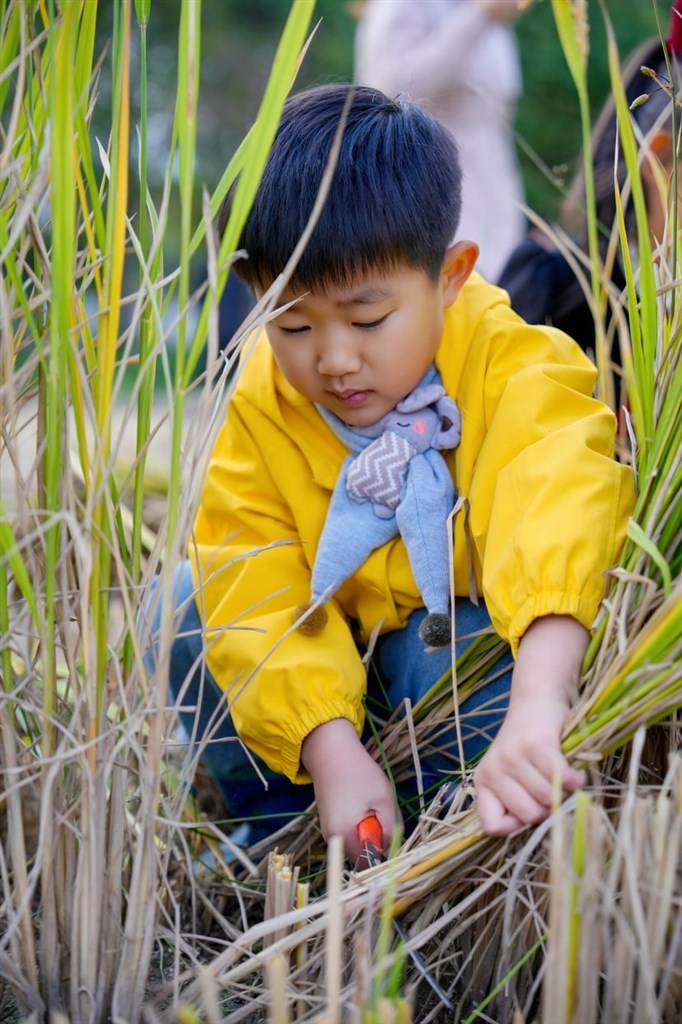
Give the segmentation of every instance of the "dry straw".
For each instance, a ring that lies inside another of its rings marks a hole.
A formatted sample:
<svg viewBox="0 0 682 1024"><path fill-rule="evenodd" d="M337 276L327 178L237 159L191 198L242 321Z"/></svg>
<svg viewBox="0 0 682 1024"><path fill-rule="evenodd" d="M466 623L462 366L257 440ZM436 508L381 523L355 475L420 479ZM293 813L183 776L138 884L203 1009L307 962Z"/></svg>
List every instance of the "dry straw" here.
<svg viewBox="0 0 682 1024"><path fill-rule="evenodd" d="M172 719L164 710L171 618L162 622L161 665L152 678L143 672L140 618L144 589L160 566L166 596L192 521L204 461L222 414L229 374L243 339L276 306L276 288L238 333L225 363L217 361L217 301L310 25L313 3L293 3L259 118L195 223L192 208L201 4L182 4L178 43L178 89L172 146L161 194L153 197L147 173L146 45L150 0L113 4L111 131L106 148L92 146L87 124L97 98L96 4L15 2L0 4L0 307L1 358L0 651L0 1018L73 1022L356 1021L370 1024L442 1021L443 1009L411 964L408 951L417 949L455 1007L453 1021L673 1023L682 1017L682 769L678 712L682 702L682 503L682 379L675 211L659 255L653 256L614 42L610 42L612 81L638 225L639 276L636 281L621 202L620 245L628 282L628 316L617 318L627 377L632 457L640 496L621 563L615 568L585 666L581 696L564 733L564 751L589 771L589 785L539 826L503 842L483 834L467 787L424 796L416 830L387 863L359 871L344 870L337 845L325 852L313 812L230 863L219 860L220 827L204 817L188 793L196 766L176 754ZM399 779L414 771L415 751L453 717L451 678L445 678L406 717L389 720L372 747ZM588 166L586 3L552 0L579 98ZM153 533L147 527L159 388L170 417L165 510ZM493 636L482 636L457 665L460 698L477 687L505 650ZM129 161L133 51L140 52L140 158L133 183ZM239 202L220 248L210 228L218 204L241 170ZM179 265L167 267L168 211L177 203L181 233ZM597 326L600 388L611 395L608 332ZM599 312L611 295L591 246L593 306ZM189 260L201 251L209 268L206 289L191 293ZM196 872L196 853L211 841L220 870ZM124 459L120 410L135 426L132 458ZM193 371L205 345L211 372L194 384ZM200 325L190 340L186 317L196 306ZM399 915L408 941L397 942L391 921Z"/></svg>
<svg viewBox="0 0 682 1024"><path fill-rule="evenodd" d="M1 463L0 536L1 729L0 968L6 1002L0 1016L63 1013L70 1021L140 1020L153 969L165 974L166 960L158 952L159 929L168 928L179 938L183 910L168 881L169 836L182 828L182 798L165 790L168 738L164 672L149 680L142 669L139 618L143 591L161 562L165 592L191 522L205 446L209 443L227 374L194 385L187 322L193 307L200 303L204 318L193 349L217 351L216 310L231 261L215 248L210 217L241 169L240 206L227 234L237 238L259 179L284 99L292 83L309 28L312 4L293 3L256 124L196 224L194 179L201 3L182 4L178 37L178 86L173 138L161 194L153 199L148 179L146 38L150 0L112 4L113 31L108 59L112 82L110 121L101 141L88 132L100 75L94 48L97 2L0 3L0 98L3 125L0 170ZM166 509L157 537L145 530L147 462L155 431L155 381L160 381L168 423ZM138 168L130 166L134 35L139 37L141 108ZM179 211L181 246L177 268L164 267L170 205ZM190 293L190 259L204 245L210 285L200 296ZM129 482L118 471L129 421L135 424ZM192 396L195 434L184 447L185 404ZM133 191L140 198L134 213L128 200ZM192 848L179 842L188 862ZM180 938L175 963L184 955Z"/></svg>

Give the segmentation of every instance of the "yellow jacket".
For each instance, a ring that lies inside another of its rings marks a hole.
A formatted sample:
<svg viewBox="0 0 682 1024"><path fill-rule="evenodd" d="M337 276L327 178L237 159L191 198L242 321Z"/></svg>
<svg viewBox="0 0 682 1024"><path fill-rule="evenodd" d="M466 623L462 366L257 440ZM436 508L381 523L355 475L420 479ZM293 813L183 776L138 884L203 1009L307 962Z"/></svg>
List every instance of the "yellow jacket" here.
<svg viewBox="0 0 682 1024"><path fill-rule="evenodd" d="M311 638L291 629L296 605L309 599L311 568L336 478L347 451L313 406L283 379L263 333L248 351L209 465L190 550L200 611L205 624L208 666L229 698L235 726L243 742L275 770L300 783L309 780L300 763L300 743L317 726L335 718L348 718L361 733L366 676L347 621L356 619L367 637L379 623L382 632L400 628L421 602L400 537L374 551L364 566L340 588L328 605L329 621L321 635ZM462 417L462 442L447 458L458 490L468 501L468 513L456 516L454 538L456 593L467 597L472 570L479 595L483 593L496 630L516 647L533 619L550 614L571 615L590 629L604 592L606 570L617 561L635 499L631 470L612 460L615 418L608 408L591 397L596 375L594 366L569 338L555 329L528 326L510 310L506 294L473 275L447 313L436 363L448 394L457 401Z"/></svg>

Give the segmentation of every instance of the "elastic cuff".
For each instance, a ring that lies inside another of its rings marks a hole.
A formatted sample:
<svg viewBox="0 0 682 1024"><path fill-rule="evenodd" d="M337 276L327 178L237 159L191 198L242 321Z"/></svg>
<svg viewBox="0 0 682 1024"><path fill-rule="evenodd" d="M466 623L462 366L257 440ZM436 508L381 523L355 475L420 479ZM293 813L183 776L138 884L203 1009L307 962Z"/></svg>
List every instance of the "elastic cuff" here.
<svg viewBox="0 0 682 1024"><path fill-rule="evenodd" d="M353 705L344 703L334 707L316 708L314 713L300 718L295 724L295 730L289 735L284 736L280 752L281 764L281 772L289 778L294 784L304 784L312 781L311 776L306 772L301 763L301 747L307 736L318 727L336 719L348 719L352 724L360 737L364 726L364 712Z"/></svg>
<svg viewBox="0 0 682 1024"><path fill-rule="evenodd" d="M558 615L569 616L577 620L587 629L591 631L596 613L593 601L589 601L579 595L559 592L549 592L529 598L517 613L509 626L509 640L514 658L517 656L520 641L526 631L534 620L551 615Z"/></svg>

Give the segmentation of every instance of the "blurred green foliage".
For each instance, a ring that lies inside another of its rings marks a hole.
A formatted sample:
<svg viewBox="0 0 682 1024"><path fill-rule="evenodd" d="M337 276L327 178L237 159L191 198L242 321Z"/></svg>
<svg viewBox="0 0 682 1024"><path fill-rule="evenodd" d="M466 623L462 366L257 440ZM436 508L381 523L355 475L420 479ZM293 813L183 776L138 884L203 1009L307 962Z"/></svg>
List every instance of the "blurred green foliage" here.
<svg viewBox="0 0 682 1024"><path fill-rule="evenodd" d="M197 154L197 183L213 188L256 114L276 47L288 13L291 0L203 0L202 12L203 25ZM555 214L562 195L553 176L568 185L580 150L580 129L577 99L558 41L549 0L535 0L516 24L523 70L524 90L518 109L516 125L528 204L548 219ZM160 184L170 143L171 113L177 71L174 58L181 0L152 0L149 28L150 108L150 175L152 183ZM296 82L296 88L326 82L352 79L354 31L363 0L317 0L313 22L319 24ZM622 58L648 36L657 34L654 0L605 0L603 5L613 23ZM588 0L590 35L589 75L591 104L596 115L608 92L605 32L599 0ZM101 45L111 36L111 5L102 5L99 28ZM657 0L664 32L668 33L670 0ZM101 87L106 89L106 63Z"/></svg>
<svg viewBox="0 0 682 1024"><path fill-rule="evenodd" d="M524 93L518 108L516 128L519 139L519 154L527 191L527 200L532 209L546 217L554 215L561 197L556 185L524 151L527 146L553 174L568 185L580 153L580 127L578 105L572 81L558 42L550 3L545 0L536 1L518 23L517 28L523 71ZM623 63L631 51L648 37L658 35L654 0L606 0L604 6L613 25ZM590 27L590 53L588 71L591 106L595 119L609 92L605 26L597 0L588 0ZM670 22L670 0L659 0L661 24L666 35Z"/></svg>
<svg viewBox="0 0 682 1024"><path fill-rule="evenodd" d="M519 153L530 206L547 218L555 214L561 195L551 175L569 181L580 150L579 114L574 89L559 45L548 0L536 0L516 24L523 70L524 90L517 114ZM225 46L230 55L225 64L236 72L230 88L230 97L224 108L225 137L234 132L233 146L241 135L243 114L254 110L258 94L250 95L250 88L265 75L268 57L286 16L289 0L231 0L225 4L209 0L205 17L216 20L206 33L207 45L222 50L220 23L224 25L228 40ZM335 80L351 80L353 71L353 38L360 4L338 0L317 0L315 20L321 20L297 82L301 86ZM623 58L646 37L658 33L653 0L606 0L605 7L613 24ZM590 51L589 70L591 103L596 116L609 90L604 23L598 0L587 0L590 23ZM659 0L662 25L666 31L669 23L669 0ZM542 172L542 164L552 173Z"/></svg>

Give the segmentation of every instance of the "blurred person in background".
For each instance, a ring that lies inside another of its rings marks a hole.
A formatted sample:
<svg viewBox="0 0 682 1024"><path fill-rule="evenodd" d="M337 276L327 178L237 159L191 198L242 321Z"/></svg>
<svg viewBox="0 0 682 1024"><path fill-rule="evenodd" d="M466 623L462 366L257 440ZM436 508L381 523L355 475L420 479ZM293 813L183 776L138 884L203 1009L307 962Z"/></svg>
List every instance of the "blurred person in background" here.
<svg viewBox="0 0 682 1024"><path fill-rule="evenodd" d="M592 310L589 267L582 265L581 281L567 259L567 246L573 244L587 254L588 246L584 171L581 158L579 168L563 203L553 235L533 227L525 240L516 247L497 281L509 294L513 309L527 322L558 327L575 339L585 351L594 352L595 324ZM640 169L654 254L664 241L669 198L661 189L661 180L671 187L676 143L673 134L671 98L657 82L642 71L642 67L653 70L662 83L669 81L663 43L658 37L645 40L630 56L621 72L628 106L638 101L630 113L641 154ZM623 193L626 230L634 265L637 271L637 238L634 208L626 188L627 168L621 151L615 163L618 140L618 126L613 96L609 96L596 122L592 135L596 211L599 228L599 248L610 298L607 307L607 325L615 303L620 305L627 280L620 259L620 246L611 242L617 235L614 165L619 188ZM679 87L679 60L682 53L682 0L674 0L670 34L666 44ZM618 334L614 331L612 361L620 366Z"/></svg>
<svg viewBox="0 0 682 1024"><path fill-rule="evenodd" d="M519 13L518 0L367 0L361 5L355 43L355 77L358 82L378 88L389 95L403 93L419 103L449 129L457 140L463 174L463 211L460 237L476 239L481 249L477 270L492 281L496 280L512 251L524 238L526 227L521 205L524 194L513 138L513 123L522 83L517 43L512 23Z"/></svg>

